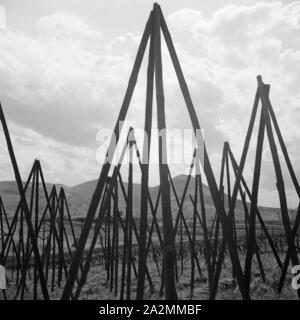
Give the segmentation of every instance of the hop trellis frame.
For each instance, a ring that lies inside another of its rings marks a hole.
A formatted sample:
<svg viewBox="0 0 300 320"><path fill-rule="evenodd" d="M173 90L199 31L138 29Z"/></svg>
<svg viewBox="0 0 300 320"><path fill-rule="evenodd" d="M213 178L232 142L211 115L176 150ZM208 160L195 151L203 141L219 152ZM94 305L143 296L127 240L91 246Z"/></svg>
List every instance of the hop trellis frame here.
<svg viewBox="0 0 300 320"><path fill-rule="evenodd" d="M14 298L24 299L26 293L31 294L27 279L33 282L32 297L49 299L55 287L62 287L61 299L79 299L83 288L87 281L90 269L96 255L100 264L104 266L109 291L118 299L144 299L146 286L151 295L156 291L167 299L178 299L177 282L184 271L184 248L187 244L190 262L190 297L195 295L196 278L203 279L203 273L207 274L208 298L215 299L218 291L225 255L230 257L233 279L236 283L243 299L251 299L250 283L254 256L257 262L262 281L266 280L261 244L257 237L258 225L281 273L277 290L282 291L289 264L299 265L298 252L296 243L300 220L300 208L293 222L290 219L283 176L275 135L278 141L296 193L300 198L300 188L269 98L270 86L263 83L262 78L257 76L257 90L244 145L239 163L235 159L228 142L224 143L219 184L215 178L194 106L170 34L159 4L154 4L144 30L120 112L113 132L117 143L122 133L121 125L126 117L145 53L148 47L148 62L144 129L148 139L140 153L134 135L134 129L130 127L117 167L111 165L115 150L114 140L112 139L79 236L77 237L64 190L57 191L55 187L48 193L40 163L35 160L27 182L23 186L2 108L0 108L0 117L20 196L20 201L12 221L8 221L4 206L0 200L1 263L6 266L9 256L15 259L15 279L7 282L15 288ZM197 142L182 194L178 193L167 163L166 135L159 135L159 174L160 182L156 199L152 199L149 189L149 157L151 142L153 103L156 98L158 130L166 130L166 120L161 49L161 40L164 39L181 89ZM283 232L287 243L287 249L283 262L273 236L258 206L258 201L263 145L267 137L275 170ZM259 106L261 110L259 121L252 186L248 186L243 176L248 151ZM141 174L140 204L138 222L133 215L133 157L137 158ZM244 212L243 230L245 258L242 262L239 252L239 225L236 220L235 212L238 195L241 200ZM215 210L215 217L208 222L202 182L205 177ZM120 169L126 152L129 156L127 187L123 180ZM194 207L190 226L185 216L184 205L188 201ZM40 216L40 184L47 205ZM155 275L160 279L160 287L156 286L150 264L154 264ZM162 226L156 216L160 205L162 214ZM194 193L188 194L194 172ZM171 203L172 193L177 206L175 213ZM120 209L120 198L124 199L125 207ZM35 263L32 269L30 260ZM3 297L8 299L4 290Z"/></svg>

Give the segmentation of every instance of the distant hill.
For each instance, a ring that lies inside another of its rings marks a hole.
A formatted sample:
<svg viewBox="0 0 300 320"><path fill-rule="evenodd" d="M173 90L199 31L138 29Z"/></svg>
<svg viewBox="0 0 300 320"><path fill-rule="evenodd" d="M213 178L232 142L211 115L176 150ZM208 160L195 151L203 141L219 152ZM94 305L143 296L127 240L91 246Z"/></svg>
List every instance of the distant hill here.
<svg viewBox="0 0 300 320"><path fill-rule="evenodd" d="M96 186L97 180L93 180L71 187L62 185L57 185L57 190L59 191L60 186L64 188L72 216L77 217L85 217L94 191ZM0 194L3 200L6 210L9 214L13 214L20 199L16 183L13 181L0 181ZM193 216L193 206L191 201L189 195L194 195L194 186L195 180L193 176L191 179L183 208L183 212L188 219ZM207 219L212 219L215 213L215 210L208 186L203 184L204 199ZM141 194L140 184L133 184L133 215L138 218L140 214L140 200ZM181 199L185 185L187 177L186 175L180 175L173 178L174 185L179 199ZM279 216L279 208L259 207L264 219L277 220ZM242 202L238 198L235 212L237 219L244 220L244 214ZM178 211L178 206L173 192L171 188L171 205L174 219ZM149 187L149 189L154 206L157 198L159 186ZM119 198L120 204L119 209L125 212L125 201L122 195L121 189L119 189ZM46 204L40 185L41 201L41 207ZM157 215L159 219L161 216L161 205L159 205ZM46 185L49 193L53 185L51 184ZM227 198L225 194L225 207L227 207ZM127 189L127 183L124 182L125 191Z"/></svg>

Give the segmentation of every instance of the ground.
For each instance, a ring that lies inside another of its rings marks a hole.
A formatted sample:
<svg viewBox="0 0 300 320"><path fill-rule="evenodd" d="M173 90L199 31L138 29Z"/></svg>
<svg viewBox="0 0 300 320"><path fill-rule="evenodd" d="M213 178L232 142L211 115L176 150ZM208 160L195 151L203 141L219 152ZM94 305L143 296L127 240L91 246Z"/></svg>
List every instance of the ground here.
<svg viewBox="0 0 300 320"><path fill-rule="evenodd" d="M289 269L283 290L281 294L277 294L277 287L280 276L280 270L270 252L262 255L263 264L266 276L266 282L263 282L254 258L253 263L251 287L250 291L252 299L259 300L297 300L296 290L291 287L291 281L292 275ZM209 295L208 282L206 268L204 261L200 262L202 273L201 278L196 268L195 271L195 278L193 295L191 295L190 288L190 278L191 262L188 255L183 262L183 272L181 272L181 261L178 261L178 270L179 278L176 286L179 299L192 299L203 300L208 299ZM110 283L107 279L107 275L102 262L102 266L97 262L91 266L86 283L81 292L80 299L97 299L101 300L116 299L120 298L120 280L119 282L118 295L114 296L113 292L110 292ZM242 299L236 282L232 276L232 268L229 257L226 256L221 275L218 292L216 299L229 300L235 300ZM154 299L152 300L163 299L159 296L160 282L155 264L149 261L148 266L154 286L154 293L150 293L148 281L146 281L145 294L145 299ZM63 289L56 286L52 292L49 287L51 299L59 299ZM132 273L131 298L135 300L136 290L136 280L133 271ZM31 294L25 296L25 299L32 299L32 290L30 288L32 282L28 280L28 287L31 292ZM15 289L12 287L7 289L7 295L11 298ZM121 275L121 267L119 267L119 280ZM240 255L242 262L245 256ZM284 255L280 255L283 261ZM42 298L40 291L39 298Z"/></svg>

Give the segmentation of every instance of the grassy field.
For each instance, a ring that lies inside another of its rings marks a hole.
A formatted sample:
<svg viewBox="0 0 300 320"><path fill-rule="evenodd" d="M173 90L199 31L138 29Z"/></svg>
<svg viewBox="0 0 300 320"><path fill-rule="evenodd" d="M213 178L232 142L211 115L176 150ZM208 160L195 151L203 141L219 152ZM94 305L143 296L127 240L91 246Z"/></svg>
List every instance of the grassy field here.
<svg viewBox="0 0 300 320"><path fill-rule="evenodd" d="M280 271L263 236L260 228L257 224L257 237L261 240L260 247L267 280L262 281L255 259L253 265L251 287L251 298L256 299L297 299L296 293L291 287L291 274L289 269L283 293L278 295L276 291L280 275ZM192 297L190 290L191 260L188 248L183 261L183 267L181 271L181 261L178 261L178 274L177 291L180 299L207 299L209 295L208 281L204 256L200 254L198 255L201 267L202 274L195 273L194 291ZM119 299L119 290L117 296L110 292L103 260L99 262L98 258L103 255L99 240L95 252L95 263L91 266L86 285L82 289L80 299ZM95 180L71 188L65 187L71 213L73 220L76 238L79 238L81 231L81 219L82 223L90 200L90 194L94 188ZM281 239L283 228L279 221L278 209L274 208L259 207L260 212L275 243L284 260L285 241ZM229 258L226 256L221 275L217 299L241 299L239 289L232 275L232 268ZM7 205L9 220L11 220L19 198L13 182L1 182L0 191L5 194L4 200ZM150 254L147 264L155 289L152 293L146 280L146 299L161 299L159 292L161 280ZM237 231L241 264L244 266L245 252L243 252L245 227L243 221L244 215L240 201L238 201L236 213ZM204 187L205 203L208 225L211 225L215 212L207 187ZM192 230L193 205L187 201L183 209L189 230ZM134 215L138 229L138 222L140 198L140 186L135 184ZM173 179L180 197L181 196L186 176L178 176ZM203 237L201 227L197 226L196 236L199 247L203 246ZM56 287L50 293L52 299L59 299L63 289ZM72 250L76 250L71 235L70 226L66 221L65 225ZM134 273L132 273L132 298L135 299L136 281ZM172 196L172 211L175 219L178 211L178 206ZM119 252L121 252L123 241L123 231L119 226ZM30 294L25 297L32 300L32 281L28 278L27 284ZM15 291L13 284L7 291L8 297L12 298ZM158 188L154 187L150 189L152 198L156 198ZM87 250L91 242L94 225L88 237L86 248ZM160 210L157 214L159 227L162 231L162 224ZM184 245L188 247L187 233L183 229ZM119 210L124 212L124 199L120 198L120 205ZM159 247L157 234L154 232L152 240ZM8 279L12 280L8 262L7 268ZM161 254L158 248L159 266L161 271ZM119 274L119 280L121 277L121 255L120 253ZM290 215L293 221L295 211L290 209ZM177 248L179 245L179 229L176 240ZM45 204L45 199L41 199L41 209ZM134 235L133 244L136 249L137 243ZM13 237L18 243L18 233ZM188 193L192 193L192 185ZM299 248L299 236L297 242ZM38 244L41 248L41 240ZM65 245L65 253L68 250ZM0 299L3 298L0 292ZM51 278L51 269L49 277Z"/></svg>
<svg viewBox="0 0 300 320"><path fill-rule="evenodd" d="M259 300L297 300L297 295L295 290L291 286L291 281L292 275L289 268L282 294L277 294L278 281L280 277L280 270L275 260L270 252L261 255L266 277L266 282L262 280L255 257L253 260L252 277L250 291L252 299ZM200 256L201 276L195 268L194 290L192 295L190 290L191 280L191 259L188 253L183 260L183 268L181 271L181 262L179 258L178 262L178 281L176 285L179 299L196 299L205 300L209 298L209 291L206 267L203 257ZM86 283L81 292L80 299L95 299L97 300L120 299L120 279L119 282L118 293L116 296L110 290L110 280L108 282L103 260L100 263L95 255L94 263L91 266ZM238 286L235 279L232 275L232 266L229 257L226 255L223 265L216 299L229 300L239 300L241 297ZM148 266L152 281L154 285L153 292L151 292L147 279L145 289L145 299L151 299L155 300L163 298L159 294L161 280L154 263L150 256L148 260ZM60 288L56 285L53 291L49 289L51 299L59 299L62 293L63 286ZM132 273L131 297L135 300L136 290L136 279L133 271ZM32 299L32 281L27 281L28 290L31 294L25 295L25 299ZM15 289L13 286L7 290L7 296L12 299ZM240 259L243 266L245 255L241 254ZM119 280L121 277L121 260L119 266ZM158 264L161 271L161 259ZM284 254L281 254L281 259L284 260ZM8 276L10 279L10 270L8 270ZM38 297L42 298L40 292ZM4 298L0 294L0 299ZM49 277L51 278L51 271Z"/></svg>

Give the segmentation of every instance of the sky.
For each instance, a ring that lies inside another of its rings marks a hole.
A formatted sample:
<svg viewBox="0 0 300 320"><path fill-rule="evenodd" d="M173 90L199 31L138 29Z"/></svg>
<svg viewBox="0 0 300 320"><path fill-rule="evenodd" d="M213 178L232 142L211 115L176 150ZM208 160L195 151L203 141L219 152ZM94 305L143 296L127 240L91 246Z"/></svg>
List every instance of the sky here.
<svg viewBox="0 0 300 320"><path fill-rule="evenodd" d="M103 146L97 139L100 130L113 128L120 109L142 32L152 7L152 1L130 0L114 0L110 1L94 0L81 1L77 0L22 0L0 1L0 98L7 120L22 177L26 179L35 158L40 159L46 179L50 182L74 185L98 177L102 166L97 161L97 155L102 152ZM221 0L201 1L192 0L184 1L173 0L159 2L166 20L194 103L201 127L204 131L206 144L216 179L219 179L223 143L228 140L235 156L239 160L244 142L257 86L256 76L261 74L265 83L271 84L270 97L297 176L300 176L299 124L300 120L300 1L225 1ZM191 125L169 56L163 43L163 69L167 122L169 128L190 129ZM275 176L270 152L267 141L264 148L259 200L262 205L278 205ZM128 122L136 128L143 128L146 86L147 55L146 54L128 114ZM1 135L0 180L13 180L13 173L3 137ZM257 119L244 173L250 187L252 183L258 121ZM287 167L282 165L289 207L297 207L298 201L287 172ZM188 165L171 165L172 174L187 173ZM157 167L153 166L150 182L153 186L158 183ZM137 168L135 182L139 180Z"/></svg>

